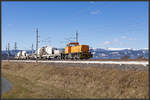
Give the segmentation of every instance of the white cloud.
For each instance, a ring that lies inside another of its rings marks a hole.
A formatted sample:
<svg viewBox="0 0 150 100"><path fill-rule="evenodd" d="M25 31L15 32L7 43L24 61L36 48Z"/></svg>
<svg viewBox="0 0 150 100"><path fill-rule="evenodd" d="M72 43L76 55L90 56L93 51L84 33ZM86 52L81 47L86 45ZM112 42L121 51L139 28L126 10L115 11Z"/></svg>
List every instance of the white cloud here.
<svg viewBox="0 0 150 100"><path fill-rule="evenodd" d="M105 41L103 44L103 45L107 45L111 43L110 41Z"/></svg>
<svg viewBox="0 0 150 100"><path fill-rule="evenodd" d="M119 40L120 39L116 38L112 41L115 42L119 42Z"/></svg>
<svg viewBox="0 0 150 100"><path fill-rule="evenodd" d="M127 44L125 44L126 42L122 40L124 39L132 41L136 40L136 38L130 37L124 35L118 38L115 38L109 41L106 41L101 44L104 46L109 46L107 45L111 44L111 46L123 46Z"/></svg>
<svg viewBox="0 0 150 100"><path fill-rule="evenodd" d="M95 11L91 11L90 14L95 15L99 14L100 12L100 10L93 10Z"/></svg>
<svg viewBox="0 0 150 100"><path fill-rule="evenodd" d="M127 38L127 36L123 36L120 38L125 39Z"/></svg>
<svg viewBox="0 0 150 100"><path fill-rule="evenodd" d="M129 40L136 40L136 38L129 38Z"/></svg>

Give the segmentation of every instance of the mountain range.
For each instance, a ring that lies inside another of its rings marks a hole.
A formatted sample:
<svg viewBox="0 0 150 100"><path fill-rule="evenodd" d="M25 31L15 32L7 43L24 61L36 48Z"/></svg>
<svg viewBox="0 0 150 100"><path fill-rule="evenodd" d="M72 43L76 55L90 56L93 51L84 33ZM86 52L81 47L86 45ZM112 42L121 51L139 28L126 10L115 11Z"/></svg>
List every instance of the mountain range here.
<svg viewBox="0 0 150 100"><path fill-rule="evenodd" d="M119 59L125 56L126 56L131 59L135 59L139 57L142 57L148 59L148 55L149 55L148 49L144 48L145 49L139 49L125 48L109 48L105 49L101 48L96 48L94 49L90 49L90 50L93 55L93 59Z"/></svg>

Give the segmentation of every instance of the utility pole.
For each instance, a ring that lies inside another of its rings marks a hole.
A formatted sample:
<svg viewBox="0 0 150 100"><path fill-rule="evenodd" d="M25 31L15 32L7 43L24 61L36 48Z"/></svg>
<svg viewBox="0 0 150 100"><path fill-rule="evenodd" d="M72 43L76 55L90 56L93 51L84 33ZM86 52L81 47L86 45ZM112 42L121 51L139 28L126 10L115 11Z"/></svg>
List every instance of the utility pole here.
<svg viewBox="0 0 150 100"><path fill-rule="evenodd" d="M6 45L6 54L8 52L7 49L7 42Z"/></svg>
<svg viewBox="0 0 150 100"><path fill-rule="evenodd" d="M10 50L10 44L8 42L8 60L9 62Z"/></svg>
<svg viewBox="0 0 150 100"><path fill-rule="evenodd" d="M38 57L38 27L36 30L36 62L38 62L37 55Z"/></svg>
<svg viewBox="0 0 150 100"><path fill-rule="evenodd" d="M33 54L33 43L32 45L32 56Z"/></svg>
<svg viewBox="0 0 150 100"><path fill-rule="evenodd" d="M76 30L76 42L78 42L78 32Z"/></svg>
<svg viewBox="0 0 150 100"><path fill-rule="evenodd" d="M15 41L14 48L15 53L16 55L17 47L17 43Z"/></svg>

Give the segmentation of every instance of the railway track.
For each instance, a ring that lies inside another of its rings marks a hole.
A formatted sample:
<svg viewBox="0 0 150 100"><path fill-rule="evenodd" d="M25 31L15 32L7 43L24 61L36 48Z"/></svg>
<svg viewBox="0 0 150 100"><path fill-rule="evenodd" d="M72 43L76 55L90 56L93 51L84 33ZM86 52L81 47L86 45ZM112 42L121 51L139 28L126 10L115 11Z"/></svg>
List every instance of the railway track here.
<svg viewBox="0 0 150 100"><path fill-rule="evenodd" d="M93 61L89 60L78 60L74 61L70 60L38 60L39 63L75 63L90 64L117 64L121 65L124 64L128 64L132 65L130 64L134 65L132 64L137 65L141 65L148 66L149 65L148 61L95 61L91 60ZM10 62L30 62L28 63L32 62L30 63L35 62L37 61L35 60L10 60L8 61ZM9 60L4 60L2 61L7 61Z"/></svg>

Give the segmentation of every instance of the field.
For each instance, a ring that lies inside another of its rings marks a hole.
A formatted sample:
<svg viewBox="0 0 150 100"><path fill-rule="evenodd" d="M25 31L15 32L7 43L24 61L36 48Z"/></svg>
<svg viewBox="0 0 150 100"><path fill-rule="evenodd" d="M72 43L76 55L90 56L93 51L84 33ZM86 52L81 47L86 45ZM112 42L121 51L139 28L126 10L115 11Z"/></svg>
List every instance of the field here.
<svg viewBox="0 0 150 100"><path fill-rule="evenodd" d="M3 93L2 98L148 98L148 69L142 65L137 67L129 66L129 64L127 68L123 65L119 67L114 67L120 65L99 65L95 66L91 64L58 64L50 63L52 64L36 63L24 63L6 62L2 62L2 76L6 78L10 81L11 81L13 85L13 89L8 92L9 93Z"/></svg>

